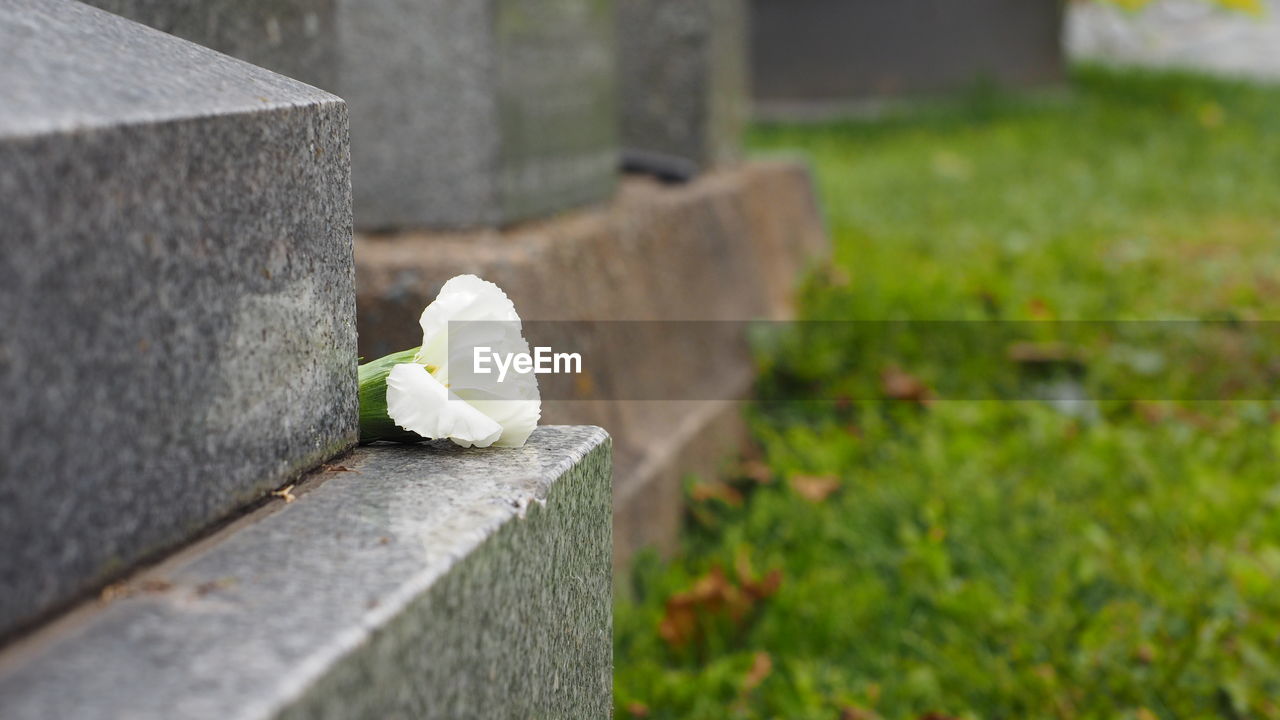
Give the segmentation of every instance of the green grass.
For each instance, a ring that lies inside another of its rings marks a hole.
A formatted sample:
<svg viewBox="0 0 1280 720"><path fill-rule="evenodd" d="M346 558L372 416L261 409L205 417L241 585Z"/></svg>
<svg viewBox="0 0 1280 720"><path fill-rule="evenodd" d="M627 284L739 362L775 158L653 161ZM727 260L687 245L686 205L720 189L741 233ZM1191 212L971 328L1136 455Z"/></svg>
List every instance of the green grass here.
<svg viewBox="0 0 1280 720"><path fill-rule="evenodd" d="M966 320L987 343L1004 347L999 321L1212 318L1227 323L1178 353L1159 343L1141 347L1101 326L1083 326L1075 340L1087 358L1083 388L1101 401L1088 413L1064 413L1027 397L1013 364L903 342L873 351L877 324L843 323L762 349L762 397L777 400L801 387L837 403L764 403L751 412L756 447L748 464L692 483L688 521L676 559L641 556L628 576L615 615L616 703L619 718L1280 718L1280 405L1265 399L1280 370L1266 351L1197 366L1195 351L1249 345L1257 320L1280 320L1280 90L1177 76L1119 74L1083 68L1067 99L1023 100L985 93L875 122L756 129L756 149L800 149L813 161L835 244L834 262L805 289L804 314L811 320ZM891 364L941 396L931 404L885 399L884 374ZM1138 351L1161 360L1153 372L1106 360ZM1180 400L1207 383L1218 402ZM805 482L830 496L805 499ZM974 399L946 399L960 385Z"/></svg>

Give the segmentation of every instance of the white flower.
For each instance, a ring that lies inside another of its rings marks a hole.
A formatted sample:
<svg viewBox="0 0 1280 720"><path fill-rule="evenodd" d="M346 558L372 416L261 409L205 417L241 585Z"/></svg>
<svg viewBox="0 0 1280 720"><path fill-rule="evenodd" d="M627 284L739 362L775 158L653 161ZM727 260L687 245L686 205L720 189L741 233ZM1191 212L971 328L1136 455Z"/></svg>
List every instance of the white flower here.
<svg viewBox="0 0 1280 720"><path fill-rule="evenodd" d="M500 383L495 375L478 375L465 369L473 360L474 347L488 347L499 353L530 353L513 303L497 285L472 275L461 275L449 280L419 318L424 340L412 363L395 364L386 379L386 414L397 426L428 439L448 438L462 447L520 447L525 443L540 419L541 405L536 376L532 373L511 373Z"/></svg>

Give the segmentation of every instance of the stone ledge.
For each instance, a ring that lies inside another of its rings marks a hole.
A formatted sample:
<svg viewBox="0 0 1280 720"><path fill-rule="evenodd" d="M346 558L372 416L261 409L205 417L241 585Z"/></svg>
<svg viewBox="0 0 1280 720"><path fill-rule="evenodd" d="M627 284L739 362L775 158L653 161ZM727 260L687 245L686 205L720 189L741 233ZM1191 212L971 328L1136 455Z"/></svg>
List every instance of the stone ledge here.
<svg viewBox="0 0 1280 720"><path fill-rule="evenodd" d="M611 710L610 439L599 427L545 427L537 429L526 447L516 450L464 450L446 444L359 448L295 489L296 503L273 502L210 539L129 580L110 602L90 604L0 654L0 715L8 720L60 718L312 718L607 717Z"/></svg>

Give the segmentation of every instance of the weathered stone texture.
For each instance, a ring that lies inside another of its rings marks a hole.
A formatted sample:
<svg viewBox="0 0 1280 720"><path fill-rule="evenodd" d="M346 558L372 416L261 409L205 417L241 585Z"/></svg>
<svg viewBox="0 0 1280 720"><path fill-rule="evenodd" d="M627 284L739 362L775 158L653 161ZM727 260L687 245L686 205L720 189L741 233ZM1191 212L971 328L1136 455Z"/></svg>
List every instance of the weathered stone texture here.
<svg viewBox="0 0 1280 720"><path fill-rule="evenodd" d="M449 443L364 447L341 459L342 472L319 472L296 489L297 501L267 506L210 540L129 581L116 601L46 630L0 657L0 715L8 720L105 719L426 718L605 718L611 713L610 438L597 427L541 427L523 449L461 449Z"/></svg>
<svg viewBox="0 0 1280 720"><path fill-rule="evenodd" d="M732 161L739 157L747 110L747 15L744 0L617 0L622 142L624 148L679 157L705 167Z"/></svg>
<svg viewBox="0 0 1280 720"><path fill-rule="evenodd" d="M0 285L0 393L6 402L0 429L0 636L192 533L349 446L356 438L355 341L347 115L339 98L87 6L62 0L8 0L0 6Z"/></svg>
<svg viewBox="0 0 1280 720"><path fill-rule="evenodd" d="M617 173L615 75L612 0L478 0L469 3L452 0L339 0L341 67L338 91L352 107L356 222L365 228L494 226L546 215L609 197Z"/></svg>

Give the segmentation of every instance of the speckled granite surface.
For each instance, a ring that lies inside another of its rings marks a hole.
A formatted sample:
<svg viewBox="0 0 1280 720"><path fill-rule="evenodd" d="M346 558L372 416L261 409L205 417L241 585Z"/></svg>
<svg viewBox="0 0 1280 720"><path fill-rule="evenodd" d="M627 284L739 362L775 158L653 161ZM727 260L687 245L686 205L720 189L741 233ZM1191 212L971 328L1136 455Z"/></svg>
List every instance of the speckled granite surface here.
<svg viewBox="0 0 1280 720"><path fill-rule="evenodd" d="M0 398L0 446L0 636L168 547L353 444L356 438L356 354L347 113L335 96L85 5L65 0L0 1Z"/></svg>
<svg viewBox="0 0 1280 720"><path fill-rule="evenodd" d="M464 450L447 444L361 447L297 489L295 503L276 502L209 541L131 580L119 600L80 613L0 656L0 716L10 720L61 718L470 718L607 718L611 709L610 439L595 427L541 427L523 449Z"/></svg>

